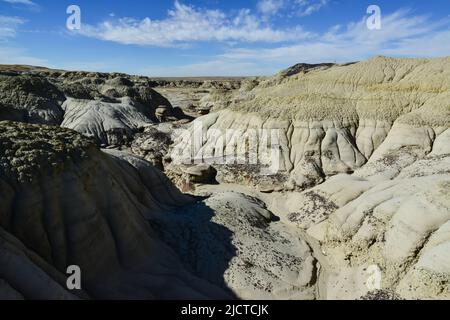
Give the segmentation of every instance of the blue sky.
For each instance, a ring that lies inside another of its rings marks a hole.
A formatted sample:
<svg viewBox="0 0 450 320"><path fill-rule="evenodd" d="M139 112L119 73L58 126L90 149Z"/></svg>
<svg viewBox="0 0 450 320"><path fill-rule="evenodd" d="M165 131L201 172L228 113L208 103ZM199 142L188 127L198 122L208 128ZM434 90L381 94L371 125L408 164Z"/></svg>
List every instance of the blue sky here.
<svg viewBox="0 0 450 320"><path fill-rule="evenodd" d="M229 0L180 0L154 1L148 0L124 1L102 0L89 1L73 0L0 0L0 63L41 65L56 68L98 71L115 71L154 76L268 75L298 62L346 62L364 59L377 55L416 57L450 56L450 2L446 0L279 0L249 0L245 1ZM73 31L66 29L67 7L73 3L81 8L81 29ZM368 5L379 5L381 12L381 30L369 30L366 25Z"/></svg>

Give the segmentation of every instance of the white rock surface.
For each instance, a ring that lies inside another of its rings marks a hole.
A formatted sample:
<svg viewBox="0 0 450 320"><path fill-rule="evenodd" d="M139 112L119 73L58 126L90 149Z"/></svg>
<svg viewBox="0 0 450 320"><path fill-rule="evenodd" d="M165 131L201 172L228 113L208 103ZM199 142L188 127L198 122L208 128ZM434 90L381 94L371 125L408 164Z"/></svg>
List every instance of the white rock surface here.
<svg viewBox="0 0 450 320"><path fill-rule="evenodd" d="M308 228L308 233L323 243L323 248L333 262L338 275L330 291L335 293L330 298L341 297L344 289L349 289L345 274L354 275L358 267L366 268L374 264L380 266L381 270L383 288L396 290L400 296L411 299L424 298L450 299L450 261L447 253L450 245L448 226L450 219L450 153L448 153L448 129L442 133L434 140L434 135L423 134L424 139L417 140L417 128L402 127L402 130L392 130L384 143L377 151L377 157L352 176L338 176L308 192L328 198L336 208L324 214L318 222L308 217L296 225ZM349 298L357 298L356 293L362 293L356 290L350 290ZM358 285L364 288L364 282Z"/></svg>
<svg viewBox="0 0 450 320"><path fill-rule="evenodd" d="M121 99L116 103L111 103L93 100L84 100L68 98L63 104L62 107L65 113L63 122L60 126L76 130L86 136L95 138L100 143L104 145L119 145L124 142L132 140L134 132L152 122L150 110L126 97Z"/></svg>
<svg viewBox="0 0 450 320"><path fill-rule="evenodd" d="M314 256L325 255L321 262L325 271L319 282L323 284L321 298L354 299L364 296L373 289L367 282L375 270L380 273L380 288L407 298L450 298L450 288L448 223L450 219L450 106L448 102L450 91L450 59L394 59L379 57L370 60L346 66L334 66L288 77L264 80L248 91L242 90L237 94L226 109L197 119L189 130L176 141L175 151L189 150L178 157L182 160L198 159L203 155L232 154L240 144L226 135L226 130L235 130L240 138L262 129L279 130L280 172L288 178L281 182L287 194L259 195L287 223L307 231L308 235L319 242L321 253L314 252ZM202 140L193 151L189 140L200 123L204 128ZM264 148L265 141L258 138L256 148L263 158L269 157ZM304 189L314 187L301 193L291 191ZM252 187L261 182L247 183Z"/></svg>
<svg viewBox="0 0 450 320"><path fill-rule="evenodd" d="M377 159L390 148L398 149L400 145L410 148L411 155L403 160L410 163L431 150L431 144L439 130L445 130L450 122L450 112L448 101L450 86L450 59L397 59L378 57L367 61L345 66L335 66L289 77L281 81L266 80L247 92L242 90L234 96L227 109L196 119L189 130L175 141L174 159L184 163L190 160L205 158L220 158L222 154L229 158L238 153L242 156L255 150L261 163L273 163L272 150L265 147L267 142L260 133L265 130L269 135L273 132L279 137L272 147L280 153L276 157L279 163L278 173L286 177L284 184L286 189L303 189L322 183L326 177L341 173L351 173L364 165L368 160L371 164L362 170L378 170L381 175L396 176L398 169L377 163ZM245 137L253 137L256 132L255 138L248 148L245 143ZM199 127L203 129L203 134L194 142ZM389 144L383 143L389 134L391 136ZM377 179L378 175L370 174L373 179ZM233 129L233 134L227 134Z"/></svg>

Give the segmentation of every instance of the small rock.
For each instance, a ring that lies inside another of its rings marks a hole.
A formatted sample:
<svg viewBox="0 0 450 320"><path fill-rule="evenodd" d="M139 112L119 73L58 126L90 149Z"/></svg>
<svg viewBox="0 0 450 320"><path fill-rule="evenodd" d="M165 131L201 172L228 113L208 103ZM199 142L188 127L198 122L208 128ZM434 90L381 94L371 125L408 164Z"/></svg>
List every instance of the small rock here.
<svg viewBox="0 0 450 320"><path fill-rule="evenodd" d="M158 121L162 122L165 121L166 117L170 116L171 112L170 107L164 105L160 105L155 111L155 115L158 120Z"/></svg>
<svg viewBox="0 0 450 320"><path fill-rule="evenodd" d="M188 175L188 178L190 182L195 183L208 184L217 182L216 181L216 176L217 172L212 166L208 165L196 165L198 166L189 167L184 170L184 173Z"/></svg>

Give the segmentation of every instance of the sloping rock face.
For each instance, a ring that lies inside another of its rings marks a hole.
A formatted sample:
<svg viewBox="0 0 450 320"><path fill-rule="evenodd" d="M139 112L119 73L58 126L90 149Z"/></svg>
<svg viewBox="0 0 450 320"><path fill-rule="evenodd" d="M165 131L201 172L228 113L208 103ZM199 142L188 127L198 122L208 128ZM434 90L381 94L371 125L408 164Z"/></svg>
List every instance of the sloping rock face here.
<svg viewBox="0 0 450 320"><path fill-rule="evenodd" d="M401 297L411 299L450 298L450 262L449 258L450 242L448 227L450 219L450 129L442 129L434 133L436 137L429 140L417 139L417 128L403 129L392 133L380 147L376 157L352 175L340 175L309 191L309 196L305 194L297 200L311 203L311 194L328 200L333 205L319 217L314 218L304 210L290 216L293 222L303 228L323 243L323 248L333 262L336 272L333 283L330 283L330 298L338 296L342 297L342 287L355 287L347 297L352 298L365 289L364 284L354 278L363 269L375 264L380 270L380 285L384 288L394 289ZM352 279L354 283L350 284L348 279Z"/></svg>
<svg viewBox="0 0 450 320"><path fill-rule="evenodd" d="M167 109L165 120L177 120L183 116L182 112L175 112L169 101L152 89L148 80L113 74L43 71L0 74L0 120L10 120L36 124L42 124L59 125L76 130L89 137L93 137L100 145L111 146L118 146L130 144L134 134L147 125L159 121L157 114L157 109L163 106Z"/></svg>
<svg viewBox="0 0 450 320"><path fill-rule="evenodd" d="M223 278L224 283L240 298L249 299L315 299L316 261L302 236L276 220L261 201L238 193L226 192L216 194L205 201L185 208L175 216L160 216L153 221L161 232L161 236L179 253L186 265L191 266L193 272L202 275L212 283L216 283L218 278ZM185 239L189 239L191 243L187 244ZM217 237L224 237L218 242Z"/></svg>
<svg viewBox="0 0 450 320"><path fill-rule="evenodd" d="M264 197L286 223L303 230L311 237L310 243L317 241L322 256L321 263L325 271L321 276L321 298L344 299L377 296L376 292L390 292L393 296L411 299L450 299L450 271L448 226L450 219L450 80L450 58L423 60L393 59L378 57L368 61L344 66L324 66L280 79L280 75L274 78L258 80L258 84L250 91L241 90L225 109L198 119L176 141L173 158L182 163L206 161L218 169L217 181L225 183L238 183L258 187L262 192L291 191ZM269 164L278 161L278 171L270 174L261 164ZM247 165L252 152L259 157L258 165ZM215 159L232 159L229 163L214 164ZM265 137L275 131L278 136L274 141ZM233 162L240 157L245 158L240 165Z"/></svg>
<svg viewBox="0 0 450 320"><path fill-rule="evenodd" d="M65 277L54 268L33 252L29 250L16 238L7 232L2 228L0 228L0 261L1 265L0 272L0 299L5 300L38 299L57 300L68 300L79 299L84 296L80 293L72 294L65 290Z"/></svg>
<svg viewBox="0 0 450 320"><path fill-rule="evenodd" d="M304 74L309 72L312 71L320 69L326 69L333 66L334 65L330 63L316 64L309 64L299 63L286 69L280 72L278 75L280 78L284 78L299 74L299 73L303 73Z"/></svg>
<svg viewBox="0 0 450 320"><path fill-rule="evenodd" d="M206 161L231 158L227 165L235 165L233 158L244 158L243 164L276 165L277 174L282 176L278 183L287 190L302 189L313 186L338 173L352 173L376 155L377 150L391 133L404 128L416 128L417 139L429 140L433 130L448 126L449 120L450 58L425 60L378 57L367 61L349 65L326 66L286 77L280 82L273 79L260 79L255 87L248 91L242 89L231 98L224 110L196 119L190 130L177 139L173 157L177 162L184 163L202 158ZM262 172L250 173L247 184L258 185L264 183ZM243 170L234 170L238 173L231 177L232 169L223 176L239 181L245 169L242 165ZM256 153L258 163L249 163L249 154Z"/></svg>
<svg viewBox="0 0 450 320"><path fill-rule="evenodd" d="M48 124L57 125L61 123L63 116L63 112L60 106L66 97L59 90L45 78L34 76L28 76L16 75L12 76L0 75L0 119L42 124Z"/></svg>
<svg viewBox="0 0 450 320"><path fill-rule="evenodd" d="M118 146L130 144L133 139L135 133L152 122L152 113L144 106L133 102L130 98L122 98L116 102L107 102L92 100L77 100L70 98L63 103L62 108L64 111L64 120L61 124L62 127L73 129L88 137L96 139L101 145L108 146Z"/></svg>
<svg viewBox="0 0 450 320"><path fill-rule="evenodd" d="M263 203L239 194L230 193L220 194L205 200L197 199L181 194L162 173L140 158L123 152L112 150L101 152L92 141L68 129L0 121L0 144L2 148L0 165L0 298L51 298L64 299L87 298L141 298L178 299L292 297L314 298L315 261L308 246L296 232L275 221ZM81 269L83 291L68 291L65 285L66 267L77 264Z"/></svg>
<svg viewBox="0 0 450 320"><path fill-rule="evenodd" d="M318 186L288 198L286 222L306 231L309 235L319 241L322 252L326 255L329 266L325 298L332 299L356 299L367 294L371 288L387 290L407 299L450 299L450 261L448 255L450 241L447 230L450 219L450 128L446 127L416 127L395 124L389 135L376 151L368 163L354 173L337 175ZM368 286L368 280L372 275L377 282Z"/></svg>

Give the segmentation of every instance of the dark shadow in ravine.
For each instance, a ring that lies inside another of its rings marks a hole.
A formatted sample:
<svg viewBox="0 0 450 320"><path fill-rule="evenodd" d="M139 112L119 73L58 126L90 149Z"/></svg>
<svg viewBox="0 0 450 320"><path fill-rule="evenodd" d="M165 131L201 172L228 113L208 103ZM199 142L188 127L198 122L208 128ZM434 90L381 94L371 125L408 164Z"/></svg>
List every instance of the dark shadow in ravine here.
<svg viewBox="0 0 450 320"><path fill-rule="evenodd" d="M236 295L230 289L225 282L224 277L224 273L228 268L231 261L237 254L237 249L232 243L233 232L225 227L216 223L211 220L216 213L210 208L199 198L197 202L179 209L174 212L154 216L149 223L158 234L162 240L175 250L186 269L195 275L221 288L232 298L237 299Z"/></svg>

